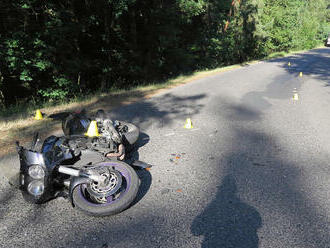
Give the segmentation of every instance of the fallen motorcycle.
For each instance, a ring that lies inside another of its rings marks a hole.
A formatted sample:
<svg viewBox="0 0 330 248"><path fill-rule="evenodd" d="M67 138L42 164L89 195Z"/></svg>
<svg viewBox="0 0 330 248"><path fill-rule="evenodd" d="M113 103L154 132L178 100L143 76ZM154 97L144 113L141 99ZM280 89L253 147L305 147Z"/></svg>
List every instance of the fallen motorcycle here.
<svg viewBox="0 0 330 248"><path fill-rule="evenodd" d="M36 149L39 139L37 133L34 138L30 150L22 146L16 141L17 150L20 160L19 186L24 198L31 203L41 204L60 196L70 199L73 206L92 216L102 216L113 215L126 209L134 200L138 192L140 180L132 166L146 168L151 166L143 162L128 157L139 137L139 128L130 123L112 120L106 116L103 110L99 110L94 119L87 117L85 113L67 113L62 120L62 128L65 135L60 137L50 136L44 140L40 152ZM96 157L93 162L88 162L90 157Z"/></svg>

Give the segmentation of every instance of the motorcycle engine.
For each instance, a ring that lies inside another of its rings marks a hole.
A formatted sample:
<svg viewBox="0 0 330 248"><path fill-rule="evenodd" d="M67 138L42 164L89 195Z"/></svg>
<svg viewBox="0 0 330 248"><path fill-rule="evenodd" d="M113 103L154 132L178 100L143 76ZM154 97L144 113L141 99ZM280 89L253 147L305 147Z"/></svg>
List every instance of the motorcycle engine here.
<svg viewBox="0 0 330 248"><path fill-rule="evenodd" d="M92 140L91 147L94 150L96 150L105 154L112 152L116 152L120 143L122 143L121 135L119 134L114 126L114 123L109 119L98 119L97 122L98 130L99 128L100 137L97 138Z"/></svg>

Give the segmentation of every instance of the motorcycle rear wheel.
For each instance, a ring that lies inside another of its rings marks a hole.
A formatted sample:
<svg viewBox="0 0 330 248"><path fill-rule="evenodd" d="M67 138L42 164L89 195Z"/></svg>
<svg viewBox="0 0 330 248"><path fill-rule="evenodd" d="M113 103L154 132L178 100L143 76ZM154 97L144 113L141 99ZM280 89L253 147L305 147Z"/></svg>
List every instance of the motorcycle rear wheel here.
<svg viewBox="0 0 330 248"><path fill-rule="evenodd" d="M107 216L116 214L124 210L129 207L134 200L138 192L140 182L138 177L134 169L127 164L123 162L119 161L111 161L107 162L102 162L96 166L108 166L117 171L121 175L122 179L122 184L118 191L112 195L106 198L106 203L101 203L94 200L88 193L86 184L81 184L74 188L72 196L74 205L80 210L84 212L85 214L93 216Z"/></svg>

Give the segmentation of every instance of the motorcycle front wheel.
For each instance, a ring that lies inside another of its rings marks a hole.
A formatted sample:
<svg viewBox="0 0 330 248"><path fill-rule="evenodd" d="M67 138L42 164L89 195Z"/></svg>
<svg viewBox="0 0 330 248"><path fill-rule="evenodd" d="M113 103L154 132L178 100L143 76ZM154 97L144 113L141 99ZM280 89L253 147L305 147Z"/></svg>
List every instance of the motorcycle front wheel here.
<svg viewBox="0 0 330 248"><path fill-rule="evenodd" d="M77 207L85 213L89 215L96 216L107 216L116 214L126 209L134 200L138 192L139 186L139 179L134 169L127 164L123 162L119 161L111 161L107 162L103 162L94 166L95 168L104 169L111 168L112 173L110 174L112 184L110 186L109 191L111 190L111 195L104 197L96 197L91 194L91 190L103 190L97 188L97 185L85 184L81 184L74 188L72 195L73 203Z"/></svg>

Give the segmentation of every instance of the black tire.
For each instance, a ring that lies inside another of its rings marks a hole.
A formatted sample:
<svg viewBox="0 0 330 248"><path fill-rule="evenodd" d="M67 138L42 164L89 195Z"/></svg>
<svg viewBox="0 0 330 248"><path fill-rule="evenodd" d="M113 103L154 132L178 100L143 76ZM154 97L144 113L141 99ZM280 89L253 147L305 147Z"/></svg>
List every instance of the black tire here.
<svg viewBox="0 0 330 248"><path fill-rule="evenodd" d="M122 175L123 181L126 181L126 187L125 191L121 192L118 199L113 200L113 202L109 203L96 203L92 201L84 191L84 184L79 185L74 188L72 196L74 205L80 210L84 212L85 214L93 216L107 216L116 214L124 210L129 207L134 200L138 192L140 182L138 177L134 169L127 164L123 162L119 161L110 161L108 162L104 162L97 164L100 166L110 166ZM124 176L123 171L125 174Z"/></svg>

